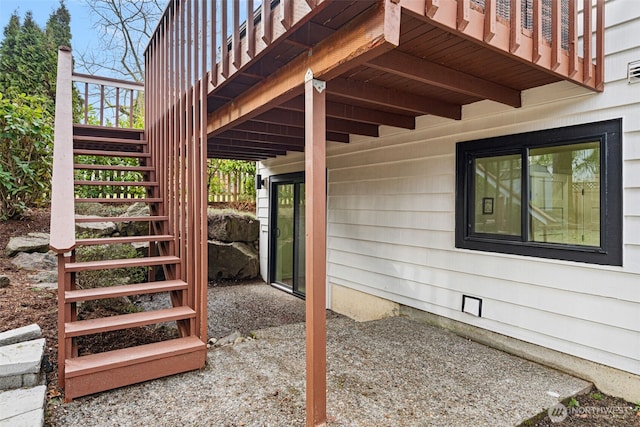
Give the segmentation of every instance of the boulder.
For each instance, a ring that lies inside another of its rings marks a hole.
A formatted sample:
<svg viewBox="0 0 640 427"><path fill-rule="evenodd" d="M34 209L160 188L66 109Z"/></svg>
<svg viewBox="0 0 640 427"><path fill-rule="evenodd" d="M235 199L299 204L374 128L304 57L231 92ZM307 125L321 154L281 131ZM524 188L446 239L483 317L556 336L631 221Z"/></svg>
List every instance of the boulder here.
<svg viewBox="0 0 640 427"><path fill-rule="evenodd" d="M83 233L98 237L111 236L116 230L116 224L112 222L94 222L90 223L76 223L76 231L79 233ZM76 214L75 217L78 218L100 218L92 215L82 215Z"/></svg>
<svg viewBox="0 0 640 427"><path fill-rule="evenodd" d="M40 271L35 274L28 276L29 281L34 284L45 283L56 283L58 279L57 272L55 271Z"/></svg>
<svg viewBox="0 0 640 427"><path fill-rule="evenodd" d="M12 257L21 252L26 252L31 253L36 252L45 253L49 251L49 243L50 237L48 233L30 233L26 236L11 237L6 247L5 251L7 256Z"/></svg>
<svg viewBox="0 0 640 427"><path fill-rule="evenodd" d="M117 229L122 236L132 236L149 235L149 222L145 221L143 222L122 222L118 224ZM131 205L121 217L133 217L150 216L150 211L149 206L144 203L138 202Z"/></svg>
<svg viewBox="0 0 640 427"><path fill-rule="evenodd" d="M259 239L259 221L251 215L247 214L241 214L229 212L208 214L208 239L229 243L232 242L253 242Z"/></svg>
<svg viewBox="0 0 640 427"><path fill-rule="evenodd" d="M8 276L4 275L0 275L0 288L5 288L9 286L10 284L10 279Z"/></svg>
<svg viewBox="0 0 640 427"><path fill-rule="evenodd" d="M57 258L54 252L42 253L27 253L21 252L11 260L12 264L22 269L35 271L50 270L55 270L57 267Z"/></svg>
<svg viewBox="0 0 640 427"><path fill-rule="evenodd" d="M209 280L224 279L236 279L241 280L254 278L258 276L259 272L259 259L258 254L251 246L241 242L228 243L213 240L208 242L208 276Z"/></svg>

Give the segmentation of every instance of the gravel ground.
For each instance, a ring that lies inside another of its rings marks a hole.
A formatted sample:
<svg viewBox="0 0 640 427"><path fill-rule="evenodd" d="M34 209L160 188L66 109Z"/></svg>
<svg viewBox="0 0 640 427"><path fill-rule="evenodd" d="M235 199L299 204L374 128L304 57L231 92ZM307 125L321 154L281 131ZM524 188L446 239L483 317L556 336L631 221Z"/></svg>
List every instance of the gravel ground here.
<svg viewBox="0 0 640 427"><path fill-rule="evenodd" d="M394 318L371 322L357 323L338 315L329 315L327 325L327 402L329 426L513 426L553 405L563 398L584 390L588 386L586 382L457 336L447 331L405 318ZM274 323L304 319L304 302L262 284L238 286L210 288L210 309L218 308L218 314L211 313L212 321L217 315L230 322L227 326L209 326L221 336L232 330L255 330L256 339L209 350L207 368L78 399L58 409L51 424L61 426L303 426L305 418L305 335L303 322L262 329ZM560 397L552 397L549 392L558 393Z"/></svg>

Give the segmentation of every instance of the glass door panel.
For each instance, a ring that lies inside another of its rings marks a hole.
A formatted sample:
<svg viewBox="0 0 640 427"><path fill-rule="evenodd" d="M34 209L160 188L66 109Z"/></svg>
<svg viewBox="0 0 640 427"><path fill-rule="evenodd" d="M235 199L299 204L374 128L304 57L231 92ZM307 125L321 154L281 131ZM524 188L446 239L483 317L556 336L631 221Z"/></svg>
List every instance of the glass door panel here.
<svg viewBox="0 0 640 427"><path fill-rule="evenodd" d="M305 282L305 190L303 173L273 177L270 185L271 199L271 208L270 279L271 283L278 287L303 297L306 291Z"/></svg>
<svg viewBox="0 0 640 427"><path fill-rule="evenodd" d="M274 280L290 287L293 287L294 245L294 184L277 184L277 193L275 233L275 257Z"/></svg>

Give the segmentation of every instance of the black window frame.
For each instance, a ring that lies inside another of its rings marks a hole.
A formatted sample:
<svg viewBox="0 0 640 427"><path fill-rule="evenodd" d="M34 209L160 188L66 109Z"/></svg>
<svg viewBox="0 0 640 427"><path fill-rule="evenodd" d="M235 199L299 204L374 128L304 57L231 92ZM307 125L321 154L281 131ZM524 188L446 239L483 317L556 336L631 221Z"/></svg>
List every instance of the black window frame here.
<svg viewBox="0 0 640 427"><path fill-rule="evenodd" d="M622 252L623 242L622 225L623 221L622 206L622 118L610 120L551 129L456 143L456 197L455 244L457 248L589 263L603 265L622 266ZM600 247L529 241L529 203L522 203L521 233L519 237L507 237L486 233L473 233L473 219L475 174L473 168L475 158L513 154L522 154L522 167L521 184L522 194L529 194L528 172L528 153L531 148L549 147L597 141L601 141L600 156Z"/></svg>

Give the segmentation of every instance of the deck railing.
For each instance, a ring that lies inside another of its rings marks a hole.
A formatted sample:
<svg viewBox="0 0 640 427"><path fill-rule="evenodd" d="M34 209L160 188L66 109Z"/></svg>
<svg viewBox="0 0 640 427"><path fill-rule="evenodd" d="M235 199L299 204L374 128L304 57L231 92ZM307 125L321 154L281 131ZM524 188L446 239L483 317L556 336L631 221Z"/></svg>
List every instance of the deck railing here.
<svg viewBox="0 0 640 427"><path fill-rule="evenodd" d="M391 0L418 15L426 18L437 25L450 29L471 39L481 41L491 48L508 53L522 60L553 72L574 82L596 90L603 90L604 40L604 0L415 0Z"/></svg>
<svg viewBox="0 0 640 427"><path fill-rule="evenodd" d="M51 248L60 254L67 252L75 247L75 227L73 219L75 209L74 180L73 123L74 97L82 97L82 117L79 124L107 127L134 128L137 124L135 118L143 114L142 105L145 84L108 78L73 73L72 56L70 48L60 47L58 54L53 167L51 197ZM116 179L121 173L116 171L112 176L106 177L107 172L100 171L96 176L96 171L80 171L78 179L103 181Z"/></svg>
<svg viewBox="0 0 640 427"><path fill-rule="evenodd" d="M76 88L83 99L81 124L115 127L126 127L130 128L141 127L141 120L143 115L144 91L144 84L140 83L104 77L99 77L77 73L73 73L73 80Z"/></svg>

